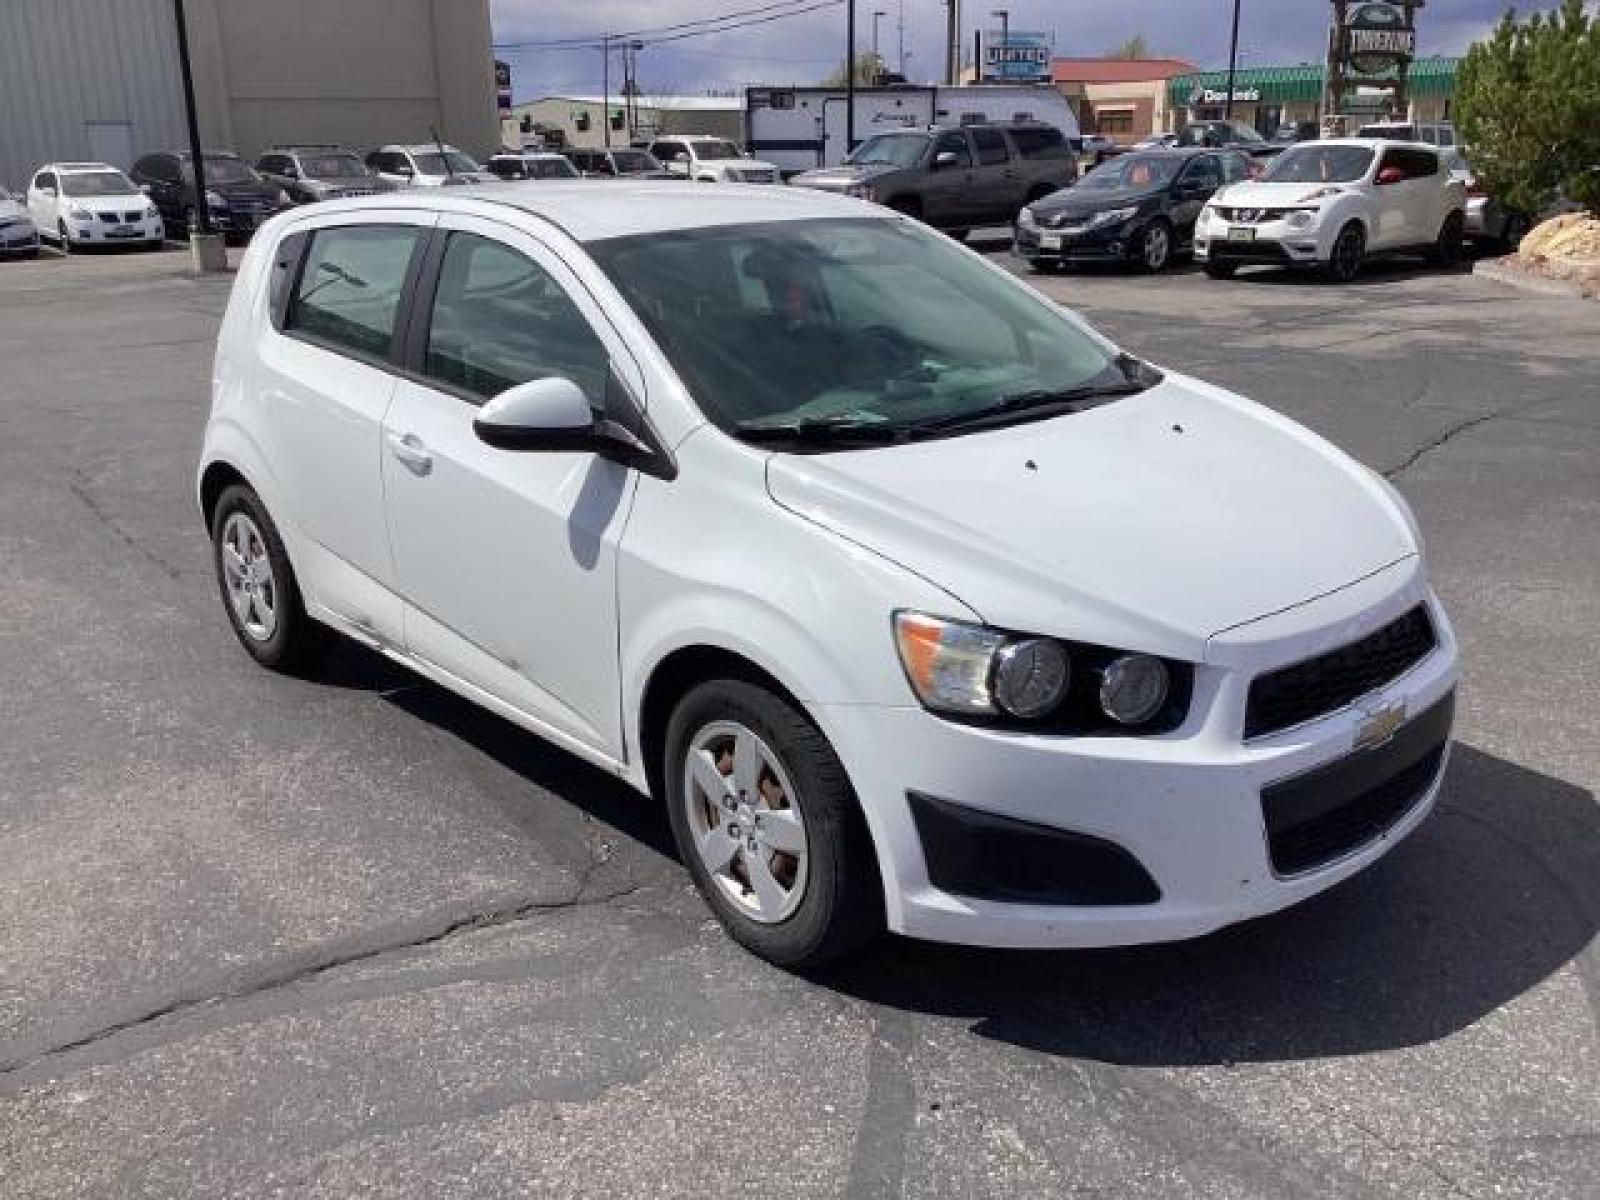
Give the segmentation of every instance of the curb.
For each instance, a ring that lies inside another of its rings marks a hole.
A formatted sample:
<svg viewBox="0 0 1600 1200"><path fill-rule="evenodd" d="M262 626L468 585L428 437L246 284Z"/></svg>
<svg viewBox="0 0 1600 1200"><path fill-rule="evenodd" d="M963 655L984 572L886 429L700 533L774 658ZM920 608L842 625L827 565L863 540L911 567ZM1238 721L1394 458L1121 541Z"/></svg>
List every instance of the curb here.
<svg viewBox="0 0 1600 1200"><path fill-rule="evenodd" d="M1486 279L1534 294L1572 299L1600 299L1600 295L1592 297L1585 292L1583 286L1573 281L1554 279L1529 274L1519 269L1505 266L1497 262L1485 261L1474 264L1472 272L1474 277Z"/></svg>

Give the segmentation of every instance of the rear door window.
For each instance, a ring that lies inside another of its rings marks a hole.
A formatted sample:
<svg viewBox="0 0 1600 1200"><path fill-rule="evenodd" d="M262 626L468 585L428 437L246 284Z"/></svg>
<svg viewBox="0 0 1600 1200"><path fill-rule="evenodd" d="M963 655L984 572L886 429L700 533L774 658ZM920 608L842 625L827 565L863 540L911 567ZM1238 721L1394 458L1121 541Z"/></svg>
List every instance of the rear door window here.
<svg viewBox="0 0 1600 1200"><path fill-rule="evenodd" d="M1010 137L1019 154L1025 159L1046 160L1064 159L1069 155L1065 137L1059 130L1052 128L1018 128L1010 131Z"/></svg>
<svg viewBox="0 0 1600 1200"><path fill-rule="evenodd" d="M316 230L289 304L284 329L336 350L364 358L387 359L390 354L407 270L424 231L411 226L361 225Z"/></svg>
<svg viewBox="0 0 1600 1200"><path fill-rule="evenodd" d="M998 130L983 128L972 130L973 139L977 149L979 164L984 165L992 165L1006 163L1010 157L1005 138Z"/></svg>

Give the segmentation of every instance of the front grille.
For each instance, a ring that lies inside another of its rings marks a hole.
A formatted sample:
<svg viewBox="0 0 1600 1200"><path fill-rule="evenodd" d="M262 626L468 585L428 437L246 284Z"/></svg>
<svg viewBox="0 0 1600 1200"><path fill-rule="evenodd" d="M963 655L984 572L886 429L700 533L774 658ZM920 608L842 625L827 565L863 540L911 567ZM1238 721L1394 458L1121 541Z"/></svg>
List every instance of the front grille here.
<svg viewBox="0 0 1600 1200"><path fill-rule="evenodd" d="M1377 840L1414 809L1438 777L1450 735L1454 704L1453 692L1413 719L1387 743L1358 752L1322 768L1263 789L1261 799L1272 867L1279 876L1290 876L1334 862Z"/></svg>
<svg viewBox="0 0 1600 1200"><path fill-rule="evenodd" d="M1248 739L1272 733L1336 711L1357 698L1396 679L1429 654L1437 644L1434 628L1423 606L1419 606L1367 636L1321 655L1258 677L1251 684L1247 705L1244 736Z"/></svg>

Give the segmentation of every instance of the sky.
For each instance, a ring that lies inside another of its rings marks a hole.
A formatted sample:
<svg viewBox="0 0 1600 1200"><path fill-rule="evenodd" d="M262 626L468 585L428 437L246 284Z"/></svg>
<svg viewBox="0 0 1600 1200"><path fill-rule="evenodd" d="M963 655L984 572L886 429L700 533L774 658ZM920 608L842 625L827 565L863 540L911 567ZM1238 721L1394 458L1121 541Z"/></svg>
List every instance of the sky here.
<svg viewBox="0 0 1600 1200"><path fill-rule="evenodd" d="M601 89L603 55L594 46L518 47L513 43L589 38L610 32L649 30L738 11L764 8L781 12L780 0L490 0L497 56L511 63L517 102L554 94L597 94ZM820 10L739 30L648 46L638 54L640 86L643 92L698 94L714 88L739 89L750 83L814 83L844 60L845 10L841 0L794 0L790 8L824 3ZM1226 66L1231 0L1009 0L1011 30L1053 32L1057 55L1102 56L1132 35L1143 33L1153 56L1181 57L1205 67ZM1323 0L1242 0L1240 51L1242 66L1321 61L1330 6ZM874 11L879 11L879 51L893 70L900 44L897 27L903 18L907 77L917 82L935 78L942 65L945 13L943 0L857 0L858 46L870 50ZM1418 16L1420 54L1457 54L1496 23L1507 0L1430 0ZM998 27L990 13L1007 0L967 0L963 7L963 45L970 47L974 26ZM620 54L612 52L612 88L620 88ZM1518 11L1552 7L1549 0L1523 0Z"/></svg>

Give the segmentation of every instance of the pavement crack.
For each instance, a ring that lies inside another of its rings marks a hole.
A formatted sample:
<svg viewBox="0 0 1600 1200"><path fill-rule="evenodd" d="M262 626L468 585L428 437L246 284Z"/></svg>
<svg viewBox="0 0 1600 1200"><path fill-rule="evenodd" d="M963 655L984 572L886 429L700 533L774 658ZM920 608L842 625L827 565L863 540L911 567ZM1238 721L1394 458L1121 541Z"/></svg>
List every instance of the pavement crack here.
<svg viewBox="0 0 1600 1200"><path fill-rule="evenodd" d="M553 899L510 898L468 912L415 922L368 937L355 937L329 942L254 974L237 979L233 984L180 994L168 1002L58 1042L0 1062L0 1080L34 1070L43 1063L199 1010L241 1001L311 981L330 972L390 955L435 945L464 934L508 925L557 911L605 905L640 891L644 885L633 882L615 890L595 895L587 894L591 868L568 895Z"/></svg>
<svg viewBox="0 0 1600 1200"><path fill-rule="evenodd" d="M68 490L110 531L130 548L155 566L170 579L176 581L182 577L178 568L150 550L137 538L125 529L114 514L101 504L89 489L87 477L81 469L73 468Z"/></svg>
<svg viewBox="0 0 1600 1200"><path fill-rule="evenodd" d="M1425 456L1438 449L1462 433L1500 417L1501 413L1497 411L1464 419L1449 426L1433 438L1414 450L1404 459L1396 465L1383 469L1383 476L1392 481L1412 467Z"/></svg>

